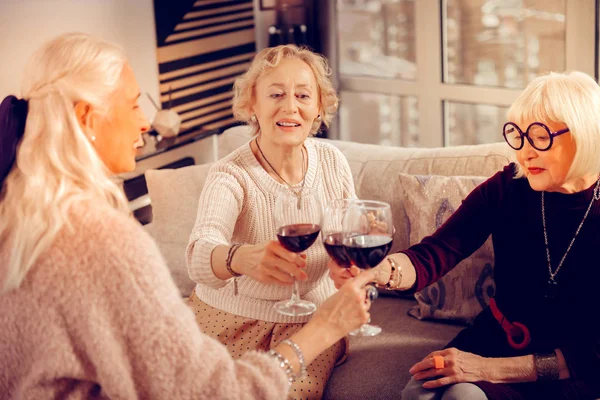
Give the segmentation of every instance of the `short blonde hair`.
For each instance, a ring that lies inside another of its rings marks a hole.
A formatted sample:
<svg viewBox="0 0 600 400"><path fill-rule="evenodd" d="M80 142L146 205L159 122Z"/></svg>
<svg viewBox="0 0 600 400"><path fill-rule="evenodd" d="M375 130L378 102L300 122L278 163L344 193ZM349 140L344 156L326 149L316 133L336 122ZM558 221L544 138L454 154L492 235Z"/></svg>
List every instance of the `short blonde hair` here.
<svg viewBox="0 0 600 400"><path fill-rule="evenodd" d="M127 62L123 49L117 45L83 33L67 33L47 42L32 56L25 70L22 85L23 98L28 101L28 111L24 135L18 149L15 164L0 189L0 245L10 243L7 271L4 282L0 282L0 293L19 287L29 270L51 245L62 228L69 225L69 208L84 201L106 204L125 213L129 213L127 202L123 192L111 175L80 126L73 107L79 101L84 101L92 105L94 112L104 118L112 103L111 99L122 81L121 73Z"/></svg>
<svg viewBox="0 0 600 400"><path fill-rule="evenodd" d="M567 175L567 179L577 178L590 174L596 174L600 172L600 111L600 87L596 81L585 73L574 71L569 73L557 73L553 72L536 78L528 85L511 106L507 114L509 121L514 122L521 126L524 122L531 121L562 123L566 124L575 143L576 151L573 162ZM516 176L520 177L524 175L519 166Z"/></svg>
<svg viewBox="0 0 600 400"><path fill-rule="evenodd" d="M283 58L303 60L313 71L317 85L321 119L314 122L310 134L316 134L319 130L322 122L328 128L338 108L339 100L330 78L331 70L325 57L315 53L306 48L293 45L280 45L280 46L264 49L255 56L247 72L238 78L234 84L233 113L238 120L251 126L253 134L259 133L258 121L252 121L252 114L251 109L255 100L255 90L258 79L266 72L278 66Z"/></svg>

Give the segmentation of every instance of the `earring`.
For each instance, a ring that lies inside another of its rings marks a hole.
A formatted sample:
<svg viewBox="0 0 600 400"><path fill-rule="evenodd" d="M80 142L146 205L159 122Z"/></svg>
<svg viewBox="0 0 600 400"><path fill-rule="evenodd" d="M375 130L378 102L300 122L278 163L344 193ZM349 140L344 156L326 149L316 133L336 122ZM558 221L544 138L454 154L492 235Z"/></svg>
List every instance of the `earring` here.
<svg viewBox="0 0 600 400"><path fill-rule="evenodd" d="M253 114L250 119L253 123L256 123L257 122L257 118L255 114Z"/></svg>
<svg viewBox="0 0 600 400"><path fill-rule="evenodd" d="M95 142L96 140L96 138L93 134L90 138L91 142Z"/></svg>

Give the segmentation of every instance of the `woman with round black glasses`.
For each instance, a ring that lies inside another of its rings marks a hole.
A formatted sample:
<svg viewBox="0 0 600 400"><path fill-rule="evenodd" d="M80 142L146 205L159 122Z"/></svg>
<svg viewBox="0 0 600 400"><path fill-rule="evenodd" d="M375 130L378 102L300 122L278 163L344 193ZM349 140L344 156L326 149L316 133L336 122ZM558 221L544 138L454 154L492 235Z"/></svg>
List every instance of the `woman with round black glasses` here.
<svg viewBox="0 0 600 400"><path fill-rule="evenodd" d="M411 368L412 379L403 391L402 399L595 399L600 397L600 299L597 294L600 283L600 175L600 86L590 77L578 71L567 74L552 73L533 80L510 108L503 132L504 140L515 150L517 162L509 165L471 192L457 211L434 233L409 249L393 255L379 266L378 283L403 291L418 291L433 283L480 247L491 234L494 246L496 293L488 308L481 312L472 325L465 329L442 350L432 352ZM330 264L331 274L337 285L358 272Z"/></svg>

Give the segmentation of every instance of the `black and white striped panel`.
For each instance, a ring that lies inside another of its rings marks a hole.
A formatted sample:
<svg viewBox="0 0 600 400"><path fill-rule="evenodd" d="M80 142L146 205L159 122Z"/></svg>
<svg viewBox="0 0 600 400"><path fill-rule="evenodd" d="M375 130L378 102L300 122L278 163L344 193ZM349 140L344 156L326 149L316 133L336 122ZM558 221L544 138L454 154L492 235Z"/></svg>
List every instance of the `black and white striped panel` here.
<svg viewBox="0 0 600 400"><path fill-rule="evenodd" d="M236 77L246 71L256 51L252 0L197 0L173 25L163 40L159 40L158 55L161 99L163 108L173 107L182 117L181 134L201 127L209 129L229 127L236 124L231 110L232 86Z"/></svg>

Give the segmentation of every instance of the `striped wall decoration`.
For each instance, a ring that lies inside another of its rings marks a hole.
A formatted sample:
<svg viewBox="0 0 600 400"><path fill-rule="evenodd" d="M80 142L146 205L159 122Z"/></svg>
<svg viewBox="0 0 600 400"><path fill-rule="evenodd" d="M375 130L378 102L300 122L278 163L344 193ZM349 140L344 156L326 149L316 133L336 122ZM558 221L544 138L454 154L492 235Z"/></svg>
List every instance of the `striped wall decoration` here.
<svg viewBox="0 0 600 400"><path fill-rule="evenodd" d="M253 8L253 0L154 0L157 37L157 52L162 108L174 108L182 117L181 135L199 128L212 129L224 129L237 124L231 111L232 97L232 86L235 78L246 71L256 51Z"/></svg>

